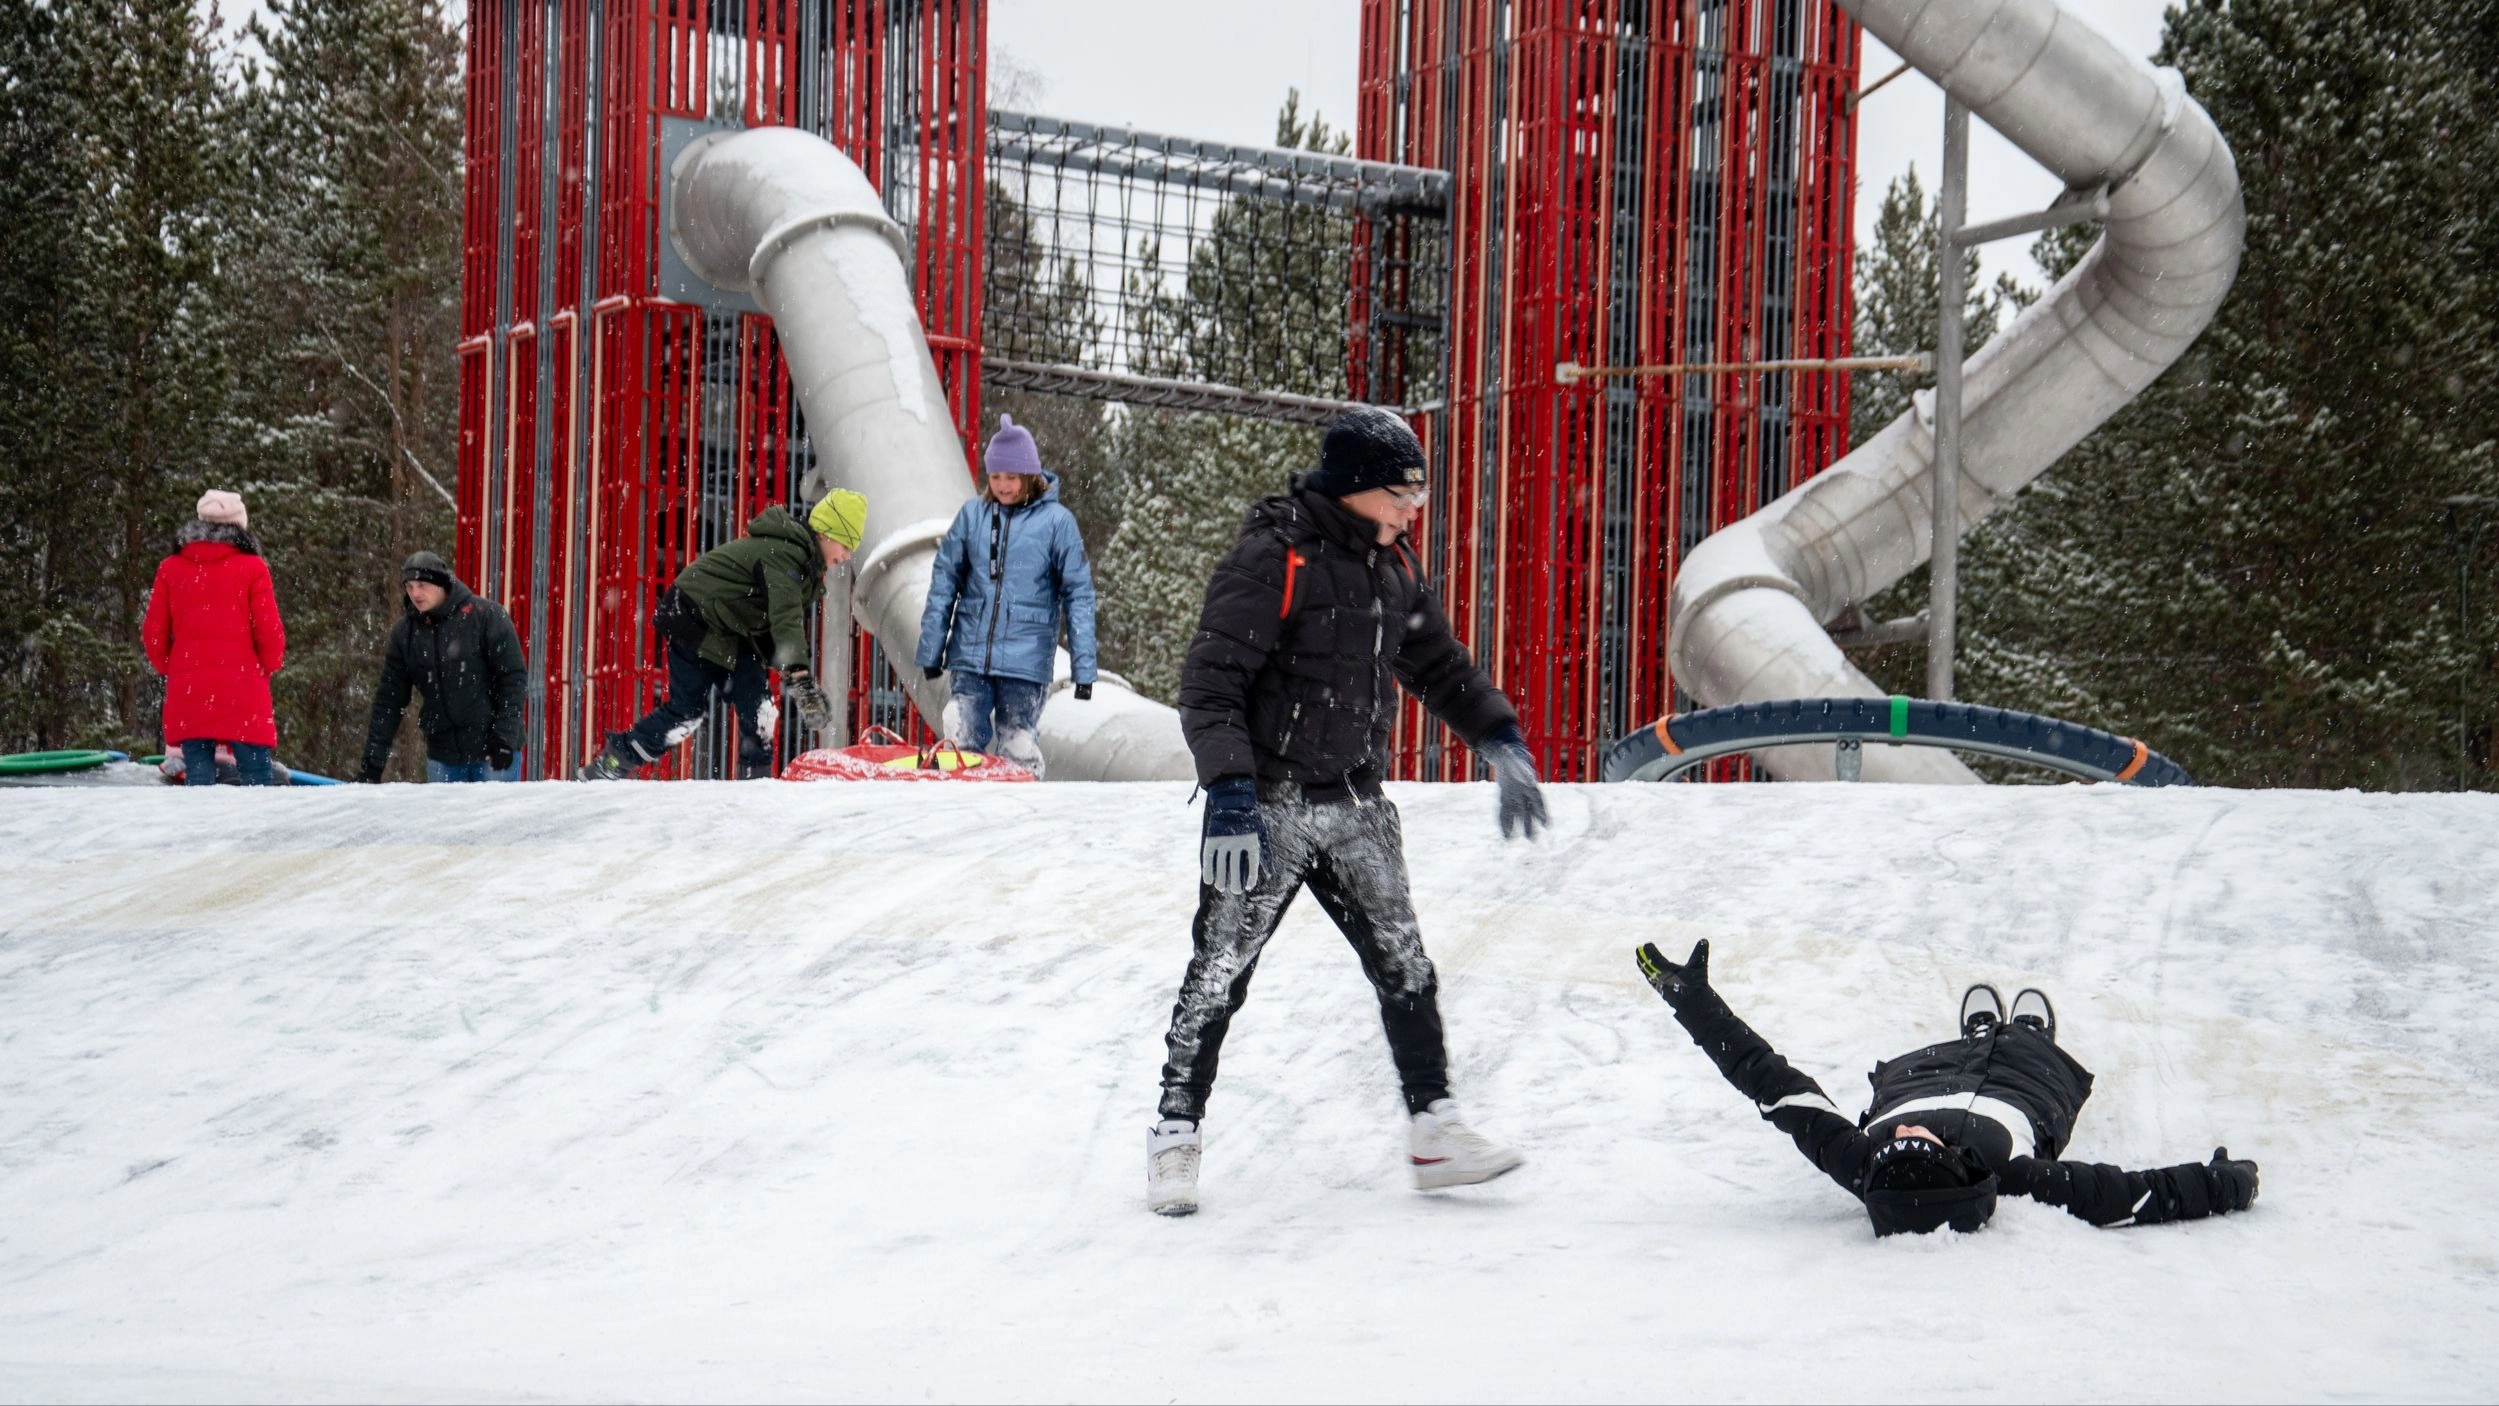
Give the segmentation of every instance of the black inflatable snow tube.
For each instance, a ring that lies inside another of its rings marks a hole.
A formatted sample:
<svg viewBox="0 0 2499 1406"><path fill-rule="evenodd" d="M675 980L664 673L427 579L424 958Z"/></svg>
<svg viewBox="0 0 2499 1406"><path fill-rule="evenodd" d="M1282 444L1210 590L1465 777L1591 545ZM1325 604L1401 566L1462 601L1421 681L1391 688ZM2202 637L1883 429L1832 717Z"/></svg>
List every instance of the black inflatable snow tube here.
<svg viewBox="0 0 2499 1406"><path fill-rule="evenodd" d="M2029 762L2079 778L2145 786L2194 785L2184 768L2134 739L2034 714L1982 706L1897 697L1778 700L1676 714L1617 740L1609 750L1601 774L1607 782L1668 778L1711 758L1765 747L1856 740L1864 744L1936 746Z"/></svg>

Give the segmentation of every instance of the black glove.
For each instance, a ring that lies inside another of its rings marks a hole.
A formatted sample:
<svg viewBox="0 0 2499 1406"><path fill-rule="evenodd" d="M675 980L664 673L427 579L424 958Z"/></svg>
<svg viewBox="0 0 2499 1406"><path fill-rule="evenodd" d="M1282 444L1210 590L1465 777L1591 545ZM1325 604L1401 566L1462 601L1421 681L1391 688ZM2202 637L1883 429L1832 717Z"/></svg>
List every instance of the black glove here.
<svg viewBox="0 0 2499 1406"><path fill-rule="evenodd" d="M792 668L783 670L784 695L797 712L804 726L813 731L829 726L833 717L831 704L821 689L813 681L810 671L804 668Z"/></svg>
<svg viewBox="0 0 2499 1406"><path fill-rule="evenodd" d="M1079 683L1074 686L1074 697L1079 701L1091 701L1093 694L1093 683Z"/></svg>
<svg viewBox="0 0 2499 1406"><path fill-rule="evenodd" d="M1708 942L1705 938L1698 941L1683 965L1678 966L1667 960L1653 943L1644 943L1635 954L1642 975L1669 1005L1678 1007L1685 1001L1708 990Z"/></svg>
<svg viewBox="0 0 2499 1406"><path fill-rule="evenodd" d="M1550 828L1549 813L1541 794L1537 772L1522 735L1513 724L1487 740L1481 752L1493 770L1499 789L1498 813L1501 832L1506 839L1519 834L1532 840L1541 828Z"/></svg>
<svg viewBox="0 0 2499 1406"><path fill-rule="evenodd" d="M922 669L924 679L931 681L935 680L943 675L945 671L942 666L927 666Z"/></svg>
<svg viewBox="0 0 2499 1406"><path fill-rule="evenodd" d="M1222 893L1245 893L1274 872L1273 847L1257 803L1255 782L1246 776L1221 779L1208 787L1201 848L1202 882Z"/></svg>
<svg viewBox="0 0 2499 1406"><path fill-rule="evenodd" d="M2257 1199L2259 1188L2258 1164L2253 1160L2229 1158L2226 1147L2217 1147L2210 1162L2204 1168L2213 1207L2217 1211L2243 1211Z"/></svg>
<svg viewBox="0 0 2499 1406"><path fill-rule="evenodd" d="M511 747L497 746L489 751L488 760L490 769L497 772L505 771L513 765L515 753Z"/></svg>

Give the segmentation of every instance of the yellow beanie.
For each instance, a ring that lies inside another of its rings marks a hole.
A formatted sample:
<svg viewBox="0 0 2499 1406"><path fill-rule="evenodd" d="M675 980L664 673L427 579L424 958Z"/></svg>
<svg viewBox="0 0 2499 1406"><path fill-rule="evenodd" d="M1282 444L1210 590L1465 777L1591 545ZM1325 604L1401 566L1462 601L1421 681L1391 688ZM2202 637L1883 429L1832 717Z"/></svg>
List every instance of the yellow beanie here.
<svg viewBox="0 0 2499 1406"><path fill-rule="evenodd" d="M863 542L867 501L861 493L845 489L834 489L815 505L808 517L808 525L813 531L855 551Z"/></svg>

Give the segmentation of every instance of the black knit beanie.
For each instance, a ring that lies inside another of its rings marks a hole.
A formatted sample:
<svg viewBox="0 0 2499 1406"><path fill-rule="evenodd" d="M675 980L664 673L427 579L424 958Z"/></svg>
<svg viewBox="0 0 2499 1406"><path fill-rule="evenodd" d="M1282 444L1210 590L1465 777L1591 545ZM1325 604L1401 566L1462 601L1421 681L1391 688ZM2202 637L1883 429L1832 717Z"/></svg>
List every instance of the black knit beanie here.
<svg viewBox="0 0 2499 1406"><path fill-rule="evenodd" d="M454 576L448 564L436 554L429 551L419 551L408 557L403 565L403 583L422 581L447 589L454 585Z"/></svg>
<svg viewBox="0 0 2499 1406"><path fill-rule="evenodd" d="M1424 484L1427 466L1420 442L1402 417L1377 407L1360 407L1343 414L1329 426L1323 441L1318 468L1302 478L1302 488L1339 498L1371 489Z"/></svg>
<svg viewBox="0 0 2499 1406"><path fill-rule="evenodd" d="M1999 1183L1970 1152L1917 1138L1898 1138L1873 1150L1862 1200L1878 1237L1901 1233L1924 1234L1946 1227L1965 1233L1977 1230L1993 1216Z"/></svg>

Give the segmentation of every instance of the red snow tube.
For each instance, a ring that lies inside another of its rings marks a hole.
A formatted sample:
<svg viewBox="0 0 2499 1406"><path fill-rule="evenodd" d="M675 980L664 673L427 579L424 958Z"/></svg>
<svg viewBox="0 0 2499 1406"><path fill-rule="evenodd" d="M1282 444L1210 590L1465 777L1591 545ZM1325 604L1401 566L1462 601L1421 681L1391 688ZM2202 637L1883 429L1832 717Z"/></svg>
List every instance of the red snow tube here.
<svg viewBox="0 0 2499 1406"><path fill-rule="evenodd" d="M1033 782L1038 779L1032 771L1003 758L959 747L946 738L924 747L914 747L886 728L873 727L862 742L846 748L811 750L792 759L780 772L781 779L791 781Z"/></svg>

